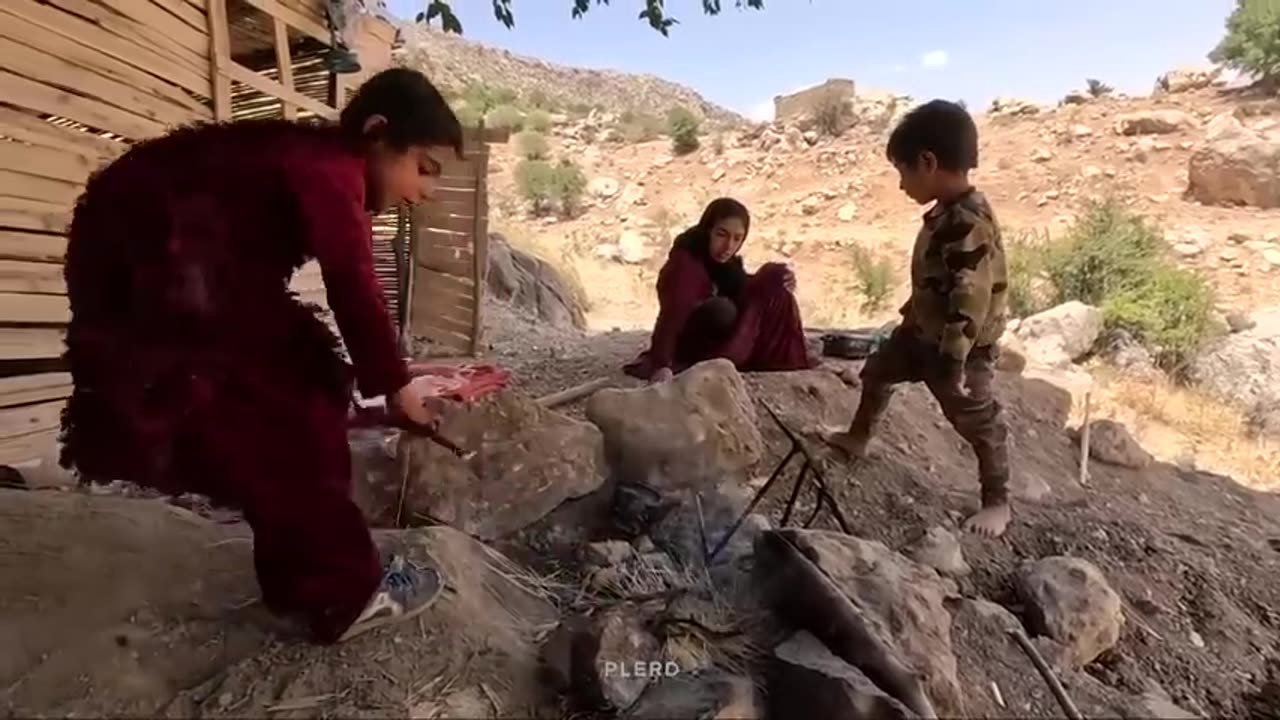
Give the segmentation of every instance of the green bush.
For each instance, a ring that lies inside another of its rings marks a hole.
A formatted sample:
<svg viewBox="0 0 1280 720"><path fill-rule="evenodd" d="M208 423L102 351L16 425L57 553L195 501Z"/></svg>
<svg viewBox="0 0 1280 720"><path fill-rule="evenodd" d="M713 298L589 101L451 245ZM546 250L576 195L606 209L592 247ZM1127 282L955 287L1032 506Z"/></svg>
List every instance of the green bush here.
<svg viewBox="0 0 1280 720"><path fill-rule="evenodd" d="M544 110L536 109L528 113L525 119L524 125L526 129L541 133L546 133L551 129L552 123L551 115Z"/></svg>
<svg viewBox="0 0 1280 720"><path fill-rule="evenodd" d="M553 105L550 99L546 93L540 89L535 89L528 94L525 99L527 105L532 108L543 110L549 110L553 109Z"/></svg>
<svg viewBox="0 0 1280 720"><path fill-rule="evenodd" d="M553 170L553 183L556 199L560 206L561 214L566 217L571 217L577 213L581 206L581 200L587 185L586 176L579 166L569 159L563 159Z"/></svg>
<svg viewBox="0 0 1280 720"><path fill-rule="evenodd" d="M853 266L856 292L861 298L861 307L864 312L874 313L884 309L891 297L895 283L894 270L888 260L860 246L855 246L851 259Z"/></svg>
<svg viewBox="0 0 1280 720"><path fill-rule="evenodd" d="M1098 79L1092 78L1088 78L1086 81L1087 90L1091 97L1098 98L1111 95L1114 91L1114 88Z"/></svg>
<svg viewBox="0 0 1280 720"><path fill-rule="evenodd" d="M1090 203L1062 238L1049 243L1043 255L1045 273L1051 282L1056 303L1076 300L1102 308L1107 329L1127 331L1153 350L1162 368L1178 372L1213 332L1213 290L1198 274L1177 267L1168 259L1166 243L1160 231L1141 216L1113 202Z"/></svg>
<svg viewBox="0 0 1280 720"><path fill-rule="evenodd" d="M515 136L516 145L519 153L523 158L531 160L545 160L550 154L549 144L542 134L531 130L527 130Z"/></svg>
<svg viewBox="0 0 1280 720"><path fill-rule="evenodd" d="M822 134L829 137L838 137L845 130L848 116L845 99L838 93L830 90L825 92L818 98L814 110L813 119L817 130Z"/></svg>
<svg viewBox="0 0 1280 720"><path fill-rule="evenodd" d="M515 92L508 88L494 87L479 83L471 83L462 90L461 96L467 104L486 114L493 109L505 105L516 105L518 100Z"/></svg>
<svg viewBox="0 0 1280 720"><path fill-rule="evenodd" d="M669 112L667 119L667 127L668 133L672 139L672 150L677 155L685 155L696 151L699 146L699 136L700 122L696 116L686 108L676 107Z"/></svg>
<svg viewBox="0 0 1280 720"><path fill-rule="evenodd" d="M467 104L460 104L453 108L456 116L461 124L465 127L478 127L483 117L482 113L471 106Z"/></svg>
<svg viewBox="0 0 1280 720"><path fill-rule="evenodd" d="M530 205L532 212L536 215L544 215L552 209L555 198L555 170L546 160L523 160L514 169L514 179L519 193Z"/></svg>
<svg viewBox="0 0 1280 720"><path fill-rule="evenodd" d="M660 119L650 114L631 111L625 111L619 118L619 127L622 139L629 143L638 143L651 141L659 137L662 131L662 123Z"/></svg>
<svg viewBox="0 0 1280 720"><path fill-rule="evenodd" d="M485 126L501 130L518 131L522 129L524 121L524 114L516 107L512 105L499 105L485 114Z"/></svg>
<svg viewBox="0 0 1280 720"><path fill-rule="evenodd" d="M543 160L525 159L516 166L514 174L518 192L530 205L531 210L537 215L545 215L557 210L563 216L570 217L578 211L587 183L585 175L577 165L566 159L555 165Z"/></svg>
<svg viewBox="0 0 1280 720"><path fill-rule="evenodd" d="M1045 258L1050 246L1048 234L1030 231L1011 235L1005 239L1005 246L1008 287L1007 293L1009 310L1014 317L1026 317L1049 308L1053 301L1051 294L1053 290L1046 276Z"/></svg>
<svg viewBox="0 0 1280 720"><path fill-rule="evenodd" d="M1210 60L1250 74L1261 80L1280 80L1280 3L1275 0L1237 0L1236 7L1227 19L1225 36L1210 54Z"/></svg>

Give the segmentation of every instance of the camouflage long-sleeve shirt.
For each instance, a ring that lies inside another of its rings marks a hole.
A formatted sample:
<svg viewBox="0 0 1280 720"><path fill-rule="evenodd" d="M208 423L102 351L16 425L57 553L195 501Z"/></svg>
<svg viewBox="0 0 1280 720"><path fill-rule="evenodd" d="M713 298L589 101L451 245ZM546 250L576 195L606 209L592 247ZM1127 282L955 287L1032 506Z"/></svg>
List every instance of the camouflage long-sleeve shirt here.
<svg viewBox="0 0 1280 720"><path fill-rule="evenodd" d="M926 213L914 247L911 267L912 295L903 312L906 322L915 327L923 338L937 344L941 354L963 362L971 348L993 345L1005 330L1007 278L1005 254L998 224L989 203L979 191L971 190L948 203L938 203Z"/></svg>

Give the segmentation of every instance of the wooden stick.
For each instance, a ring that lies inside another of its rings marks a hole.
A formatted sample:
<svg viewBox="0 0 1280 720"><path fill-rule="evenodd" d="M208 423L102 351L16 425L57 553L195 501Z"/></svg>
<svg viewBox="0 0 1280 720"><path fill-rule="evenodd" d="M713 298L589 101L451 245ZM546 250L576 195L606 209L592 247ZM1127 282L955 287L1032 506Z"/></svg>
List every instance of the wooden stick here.
<svg viewBox="0 0 1280 720"><path fill-rule="evenodd" d="M1070 720L1083 720L1083 717L1068 695L1061 683L1027 636L1019 629L1008 629L1008 634L1015 640L1032 662L1036 669L1048 685L1051 692Z"/></svg>
<svg viewBox="0 0 1280 720"><path fill-rule="evenodd" d="M1081 429L1079 476L1079 485L1088 486L1088 468L1090 448L1090 427L1091 391L1086 391L1084 395L1084 404L1083 421Z"/></svg>
<svg viewBox="0 0 1280 720"><path fill-rule="evenodd" d="M535 401L540 405L546 408L553 408L576 400L592 394L596 391L604 388L613 382L613 377L601 377L539 398Z"/></svg>

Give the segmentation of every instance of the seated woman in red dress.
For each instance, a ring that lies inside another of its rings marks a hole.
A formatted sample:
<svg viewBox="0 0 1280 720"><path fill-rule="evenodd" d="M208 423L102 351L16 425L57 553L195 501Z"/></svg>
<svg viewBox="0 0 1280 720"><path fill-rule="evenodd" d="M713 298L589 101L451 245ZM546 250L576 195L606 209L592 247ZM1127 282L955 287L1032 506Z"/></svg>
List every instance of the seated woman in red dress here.
<svg viewBox="0 0 1280 720"><path fill-rule="evenodd" d="M386 396L390 408L419 425L433 422L420 391L410 381L373 267L370 212L429 197L447 159L462 154L462 127L440 94L421 73L395 68L375 75L356 92L335 126L308 126L275 119L198 125L138 144L91 178L73 216L64 271L71 310L65 357L75 385L63 418L63 463L86 478L128 481L170 493L193 492L241 509L253 531L255 569L266 607L307 621L316 640L328 643L421 612L440 591L439 574L395 556L382 560L352 494L347 426L353 373L365 397ZM289 277L309 257L319 261L330 306L354 364L354 373L337 353L338 339L288 288Z"/></svg>
<svg viewBox="0 0 1280 720"><path fill-rule="evenodd" d="M692 365L711 358L726 358L742 371L785 371L811 368L817 364L807 351L800 315L794 295L795 277L786 265L767 262L754 274L746 273L739 252L749 232L750 214L743 204L729 197L711 201L696 225L678 235L656 282L660 308L649 349L624 368L627 375L660 383Z"/></svg>

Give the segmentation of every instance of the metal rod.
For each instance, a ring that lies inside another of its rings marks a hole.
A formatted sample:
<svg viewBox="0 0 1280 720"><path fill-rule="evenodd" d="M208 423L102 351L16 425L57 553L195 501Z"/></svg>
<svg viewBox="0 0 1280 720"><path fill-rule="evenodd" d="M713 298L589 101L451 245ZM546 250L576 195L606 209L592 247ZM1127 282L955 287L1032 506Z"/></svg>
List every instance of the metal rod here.
<svg viewBox="0 0 1280 720"><path fill-rule="evenodd" d="M546 408L553 408L574 401L606 387L615 380L611 377L601 377L578 385L573 386L564 390L537 398L535 402Z"/></svg>
<svg viewBox="0 0 1280 720"><path fill-rule="evenodd" d="M1088 469L1090 450L1090 429L1091 392L1086 391L1084 395L1083 422L1081 428L1081 434L1079 468L1079 474L1078 479L1081 486L1088 486Z"/></svg>
<svg viewBox="0 0 1280 720"><path fill-rule="evenodd" d="M758 503L762 500L772 486L778 479L788 463L794 458L798 451L794 446L791 450L777 467L764 485L756 494L749 503L747 507L728 530L718 543L714 550L705 558L705 564L709 567L733 536Z"/></svg>
<svg viewBox="0 0 1280 720"><path fill-rule="evenodd" d="M803 525L805 529L810 529L816 520L822 509L824 504L824 497L821 492L815 488L815 505L810 515Z"/></svg>
<svg viewBox="0 0 1280 720"><path fill-rule="evenodd" d="M1036 669L1048 685L1051 692L1070 720L1083 720L1082 715L1070 698L1059 680L1027 636L1019 629L1014 628L1008 630L1008 634L1015 640L1029 658Z"/></svg>
<svg viewBox="0 0 1280 720"><path fill-rule="evenodd" d="M801 467L793 485L792 491L789 498L779 525L781 527L785 527L789 520L798 498L806 476L810 467L807 460Z"/></svg>
<svg viewBox="0 0 1280 720"><path fill-rule="evenodd" d="M824 500L830 504L830 509L843 533L850 534L849 527L835 499L827 489L825 480L818 468L817 463L801 439L784 424L779 416L768 403L761 403L781 430L793 442L793 447L803 454L813 470L815 479L819 492L819 508Z"/></svg>

